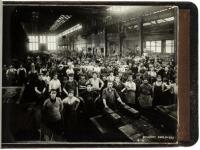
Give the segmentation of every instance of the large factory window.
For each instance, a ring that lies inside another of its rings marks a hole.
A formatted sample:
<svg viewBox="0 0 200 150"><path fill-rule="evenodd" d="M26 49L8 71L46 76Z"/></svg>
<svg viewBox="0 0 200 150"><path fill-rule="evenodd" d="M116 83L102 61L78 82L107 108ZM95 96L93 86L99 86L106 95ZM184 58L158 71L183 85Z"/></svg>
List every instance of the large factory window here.
<svg viewBox="0 0 200 150"><path fill-rule="evenodd" d="M166 40L166 53L174 53L174 40Z"/></svg>
<svg viewBox="0 0 200 150"><path fill-rule="evenodd" d="M45 42L46 44L46 36L40 36L40 43L44 44Z"/></svg>
<svg viewBox="0 0 200 150"><path fill-rule="evenodd" d="M150 52L154 52L159 53L161 52L161 41L146 41L146 50Z"/></svg>
<svg viewBox="0 0 200 150"><path fill-rule="evenodd" d="M38 50L38 36L29 36L29 49L30 51L34 51Z"/></svg>
<svg viewBox="0 0 200 150"><path fill-rule="evenodd" d="M56 50L56 37L54 36L48 36L47 38L48 46L48 50Z"/></svg>

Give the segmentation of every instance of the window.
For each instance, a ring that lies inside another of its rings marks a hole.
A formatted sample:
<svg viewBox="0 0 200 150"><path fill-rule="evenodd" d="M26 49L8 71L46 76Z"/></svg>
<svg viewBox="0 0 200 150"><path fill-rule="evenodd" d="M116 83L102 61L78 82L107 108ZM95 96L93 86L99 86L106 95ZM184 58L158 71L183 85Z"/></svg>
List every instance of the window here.
<svg viewBox="0 0 200 150"><path fill-rule="evenodd" d="M144 25L142 26L147 26L151 25L151 22L147 22L142 24Z"/></svg>
<svg viewBox="0 0 200 150"><path fill-rule="evenodd" d="M47 36L48 48L48 50L56 50L56 37L54 36Z"/></svg>
<svg viewBox="0 0 200 150"><path fill-rule="evenodd" d="M163 20L168 21L173 21L174 19L174 17L168 17L170 18L166 18Z"/></svg>
<svg viewBox="0 0 200 150"><path fill-rule="evenodd" d="M42 44L46 43L46 36L40 36L40 43L44 43Z"/></svg>
<svg viewBox="0 0 200 150"><path fill-rule="evenodd" d="M82 29L82 25L80 24L78 24L72 27L57 35L57 37L59 37L70 34L71 33L79 30Z"/></svg>
<svg viewBox="0 0 200 150"><path fill-rule="evenodd" d="M174 53L174 40L166 40L166 50L165 48L166 52L167 53Z"/></svg>
<svg viewBox="0 0 200 150"><path fill-rule="evenodd" d="M146 41L146 50L152 52L160 53L161 51L161 41Z"/></svg>
<svg viewBox="0 0 200 150"><path fill-rule="evenodd" d="M28 37L29 39L29 49L30 51L34 51L38 50L38 36L30 36Z"/></svg>
<svg viewBox="0 0 200 150"><path fill-rule="evenodd" d="M107 9L108 11L119 12L123 12L127 10L131 9L131 6L112 6Z"/></svg>

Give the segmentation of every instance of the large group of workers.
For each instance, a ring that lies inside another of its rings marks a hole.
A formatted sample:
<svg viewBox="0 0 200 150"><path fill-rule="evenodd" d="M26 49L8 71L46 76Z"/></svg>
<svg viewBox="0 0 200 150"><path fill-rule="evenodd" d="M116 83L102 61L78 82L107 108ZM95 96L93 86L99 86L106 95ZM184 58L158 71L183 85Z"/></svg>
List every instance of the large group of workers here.
<svg viewBox="0 0 200 150"><path fill-rule="evenodd" d="M127 105L138 110L149 107L152 108L161 105L165 106L169 105L176 104L177 88L177 70L175 62L172 58L162 59L157 56L156 57L138 56L122 58L102 58L98 59L90 58L81 58L77 57L71 58L47 58L28 56L24 63L12 64L8 66L4 65L3 68L3 86L20 86L24 87L23 97L21 103L32 103L36 113L37 130L41 130L41 122L57 134L73 135L75 130L77 130L81 117L88 119L100 113L102 109L109 108L116 110L121 105Z"/></svg>

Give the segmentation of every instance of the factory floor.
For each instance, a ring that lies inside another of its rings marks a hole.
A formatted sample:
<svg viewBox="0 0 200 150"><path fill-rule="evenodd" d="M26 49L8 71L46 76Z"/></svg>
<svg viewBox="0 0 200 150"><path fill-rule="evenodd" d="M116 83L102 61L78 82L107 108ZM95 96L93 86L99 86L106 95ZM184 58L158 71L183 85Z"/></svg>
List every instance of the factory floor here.
<svg viewBox="0 0 200 150"><path fill-rule="evenodd" d="M175 141L176 137L175 128L169 128L170 122L167 116L165 119L161 113L153 109L146 110L140 111L140 116L136 117L129 116L122 111L116 111L121 117L121 123L113 123L108 120L102 113L98 114L91 119L80 119L83 117L79 116L79 120L77 130L73 132L73 136L58 135L54 135L51 141L66 142L151 142L155 140L147 137L157 136L161 136L174 137L170 142ZM29 103L25 103L21 104L16 103L15 99L8 102L3 101L2 108L2 143L29 142L45 141L41 136L41 133L36 130L34 117L33 116L34 111ZM157 142L160 142L164 139L156 139L156 143ZM101 128L106 131L105 132L98 129ZM93 123L95 119L98 124ZM164 123L169 121L169 125ZM166 142L166 139L163 141Z"/></svg>

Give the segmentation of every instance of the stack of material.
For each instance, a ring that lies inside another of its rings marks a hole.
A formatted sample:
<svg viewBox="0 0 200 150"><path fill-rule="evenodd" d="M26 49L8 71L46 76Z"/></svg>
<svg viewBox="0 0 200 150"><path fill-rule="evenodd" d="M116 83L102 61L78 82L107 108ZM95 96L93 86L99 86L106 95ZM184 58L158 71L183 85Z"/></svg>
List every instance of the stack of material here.
<svg viewBox="0 0 200 150"><path fill-rule="evenodd" d="M106 126L104 118L103 119L102 115L100 115L90 118L91 121L95 126L101 134L105 134L108 133L108 127Z"/></svg>
<svg viewBox="0 0 200 150"><path fill-rule="evenodd" d="M158 115L159 113L159 117L158 119L161 125L165 127L164 128L173 132L174 133L176 132L177 126L177 113L176 115L177 110L177 106L175 105L170 105L168 106L157 106L155 109L155 110L157 113Z"/></svg>
<svg viewBox="0 0 200 150"><path fill-rule="evenodd" d="M118 128L122 133L132 141L136 142L137 141L139 140L137 139L141 139L143 135L144 134L140 132L136 129L138 128L135 128L132 124L128 124L123 126L122 126Z"/></svg>
<svg viewBox="0 0 200 150"><path fill-rule="evenodd" d="M118 128L120 124L117 124L112 121L114 120L109 119L108 115L98 115L98 116L90 118L91 121L96 129L97 129L98 139L95 137L96 138L92 140L101 141L109 142L107 141L118 142L122 142L122 141L126 142L131 141L130 139L125 136L127 135L121 134L123 133L119 131ZM93 137L96 136L93 132ZM113 114L111 114L110 118L111 118ZM114 115L113 117L115 118L116 116Z"/></svg>
<svg viewBox="0 0 200 150"><path fill-rule="evenodd" d="M111 124L112 123L116 125L120 123L121 121L121 116L120 116L115 112L111 109L110 108L106 108L104 109L105 115L108 119L109 120L111 120Z"/></svg>
<svg viewBox="0 0 200 150"><path fill-rule="evenodd" d="M123 111L125 114L134 118L136 118L140 116L139 111L138 111L135 109L125 104L125 106L124 104L122 108L123 110Z"/></svg>

